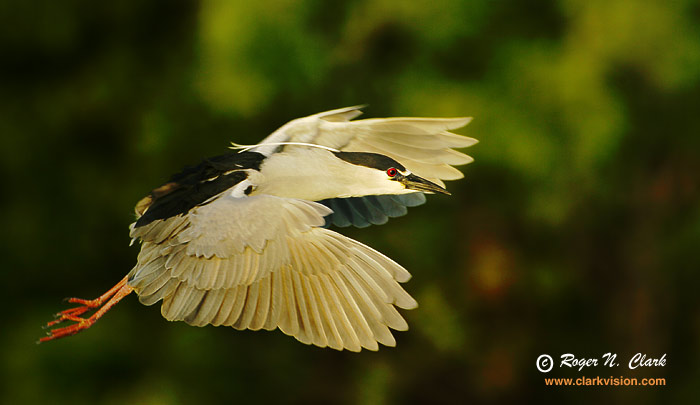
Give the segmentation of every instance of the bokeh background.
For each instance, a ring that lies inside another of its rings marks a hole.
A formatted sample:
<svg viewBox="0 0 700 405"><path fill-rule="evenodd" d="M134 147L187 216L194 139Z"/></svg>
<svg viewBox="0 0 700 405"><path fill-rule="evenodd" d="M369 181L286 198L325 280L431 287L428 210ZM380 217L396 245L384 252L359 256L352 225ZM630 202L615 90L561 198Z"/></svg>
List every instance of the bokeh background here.
<svg viewBox="0 0 700 405"><path fill-rule="evenodd" d="M0 4L0 76L1 264L0 402L10 404L369 403L502 403L567 402L684 403L700 397L700 39L700 4L696 1L579 0L541 1L493 0L217 1L36 2L5 0ZM448 184L453 197L435 197L385 226L343 231L404 264L415 276L405 287L421 303L418 309L404 312L411 331L396 334L398 347L357 354L308 347L279 332L240 332L227 328L195 328L161 319L158 306L144 307L131 295L86 333L48 344L35 345L52 313L68 307L61 299L68 296L95 298L123 277L134 264L138 247L129 247L128 228L134 203L182 167L223 151L230 142L254 143L290 119L338 107L367 103L366 116L475 116L473 123L459 132L482 141L468 150L476 162L462 168L466 179ZM600 367L581 372L555 369L550 377L666 377L667 387L546 387L534 361L543 352L556 357L567 352L590 358L614 351L623 365L613 370ZM625 362L636 352L668 357L664 368L628 370Z"/></svg>

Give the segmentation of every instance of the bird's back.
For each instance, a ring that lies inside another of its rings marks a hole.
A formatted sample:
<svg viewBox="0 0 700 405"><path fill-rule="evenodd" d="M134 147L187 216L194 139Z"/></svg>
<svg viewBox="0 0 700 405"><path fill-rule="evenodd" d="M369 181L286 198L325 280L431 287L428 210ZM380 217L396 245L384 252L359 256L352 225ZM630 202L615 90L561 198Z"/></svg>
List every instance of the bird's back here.
<svg viewBox="0 0 700 405"><path fill-rule="evenodd" d="M178 215L185 214L195 207L204 204L221 193L231 188L247 178L247 170L258 170L265 156L256 152L237 152L234 151L206 159L196 166L188 167L171 177L168 182L152 191L137 203L135 210L139 217L134 227L140 227L159 219L164 219Z"/></svg>

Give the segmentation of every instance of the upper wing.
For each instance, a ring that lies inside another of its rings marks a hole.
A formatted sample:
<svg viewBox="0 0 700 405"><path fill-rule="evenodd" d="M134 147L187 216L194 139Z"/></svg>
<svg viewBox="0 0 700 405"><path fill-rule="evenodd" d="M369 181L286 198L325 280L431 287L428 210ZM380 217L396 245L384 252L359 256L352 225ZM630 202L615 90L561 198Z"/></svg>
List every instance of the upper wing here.
<svg viewBox="0 0 700 405"><path fill-rule="evenodd" d="M467 147L477 143L475 139L451 133L450 131L467 125L472 118L417 118L413 117L370 119L349 121L361 114L360 107L349 107L330 111L291 121L260 142L253 150L268 155L280 149L273 143L286 142L311 143L345 151L379 153L393 158L402 164L413 173L444 186L441 180L454 180L463 177L462 173L452 166L467 164L474 160L471 157L453 149Z"/></svg>
<svg viewBox="0 0 700 405"><path fill-rule="evenodd" d="M410 309L418 305L397 283L407 281L411 276L405 269L377 251L335 232L319 227L324 224L323 217L332 212L323 205L308 201L263 195L239 198L225 194L209 204L193 208L189 214L156 221L141 227L132 227L131 237L142 239L143 245L136 266L129 275L129 283L139 295L142 302L149 305L163 299L161 313L168 320L183 320L194 325L229 325L239 329L272 329L277 328L305 343L357 351L362 347L372 350L378 349L377 342L393 347L395 340L388 329L405 330L408 326L394 306Z"/></svg>

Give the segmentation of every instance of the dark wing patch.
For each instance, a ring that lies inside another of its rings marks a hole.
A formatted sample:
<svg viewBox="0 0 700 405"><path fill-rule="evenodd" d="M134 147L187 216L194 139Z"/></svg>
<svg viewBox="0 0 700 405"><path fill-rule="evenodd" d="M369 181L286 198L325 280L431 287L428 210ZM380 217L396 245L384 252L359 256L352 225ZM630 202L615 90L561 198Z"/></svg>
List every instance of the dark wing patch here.
<svg viewBox="0 0 700 405"><path fill-rule="evenodd" d="M357 227L362 228L372 225L380 225L386 223L388 219L405 215L408 207L418 206L426 202L424 193L410 193L412 194L394 195L374 195L358 197L326 199L318 202L325 205L335 212L325 217L326 224L323 226L328 227L332 224L339 227L347 227L353 225Z"/></svg>
<svg viewBox="0 0 700 405"><path fill-rule="evenodd" d="M206 159L196 166L186 168L181 172L172 176L169 182L155 189L147 196L137 203L135 208L136 212L140 216L136 222L135 227L143 226L159 219L163 219L189 212L192 208L205 203L211 198L232 187L247 178L247 173L243 170L248 169L259 170L260 164L265 156L256 152L232 152Z"/></svg>

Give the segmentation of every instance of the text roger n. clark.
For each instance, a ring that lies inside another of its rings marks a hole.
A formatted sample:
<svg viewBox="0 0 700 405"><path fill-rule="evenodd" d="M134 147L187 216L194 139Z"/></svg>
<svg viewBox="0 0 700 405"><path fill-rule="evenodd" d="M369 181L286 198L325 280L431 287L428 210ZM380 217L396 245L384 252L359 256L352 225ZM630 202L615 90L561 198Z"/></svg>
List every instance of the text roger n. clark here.
<svg viewBox="0 0 700 405"><path fill-rule="evenodd" d="M606 353L601 356L601 358L576 358L575 354L568 353L561 355L560 368L567 367L572 368L576 368L580 371L588 367L595 367L602 363L603 366L614 367L619 366L617 359L617 354L613 353ZM641 353L637 353L629 360L628 365L629 369L635 369L639 367L664 367L666 364L666 354L664 354L658 358L651 357Z"/></svg>

